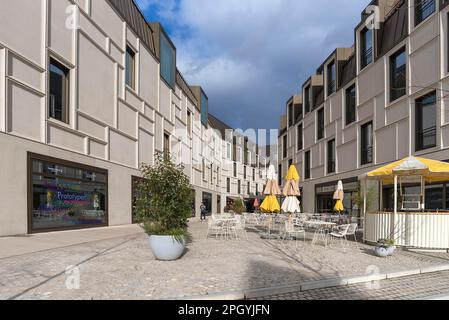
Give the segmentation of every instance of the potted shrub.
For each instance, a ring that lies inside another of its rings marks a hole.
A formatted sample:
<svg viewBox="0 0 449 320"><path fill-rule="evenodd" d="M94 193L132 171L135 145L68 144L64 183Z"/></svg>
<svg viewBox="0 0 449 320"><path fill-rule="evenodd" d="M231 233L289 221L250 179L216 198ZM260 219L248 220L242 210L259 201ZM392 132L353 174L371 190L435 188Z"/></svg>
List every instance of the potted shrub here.
<svg viewBox="0 0 449 320"><path fill-rule="evenodd" d="M393 255L396 249L395 243L394 240L388 239L380 239L379 241L378 239L378 244L375 249L375 253L380 257L385 257Z"/></svg>
<svg viewBox="0 0 449 320"><path fill-rule="evenodd" d="M234 213L240 215L244 212L246 208L244 204L243 200L239 199L236 199L233 205L233 209Z"/></svg>
<svg viewBox="0 0 449 320"><path fill-rule="evenodd" d="M141 226L148 235L151 249L157 259L167 261L179 259L185 251L188 224L188 220L191 216L192 193L188 177L183 172L183 168L174 164L169 157L162 154L157 154L155 160L155 165L151 165L141 164L142 179L137 184L138 195L135 207L137 218Z"/></svg>

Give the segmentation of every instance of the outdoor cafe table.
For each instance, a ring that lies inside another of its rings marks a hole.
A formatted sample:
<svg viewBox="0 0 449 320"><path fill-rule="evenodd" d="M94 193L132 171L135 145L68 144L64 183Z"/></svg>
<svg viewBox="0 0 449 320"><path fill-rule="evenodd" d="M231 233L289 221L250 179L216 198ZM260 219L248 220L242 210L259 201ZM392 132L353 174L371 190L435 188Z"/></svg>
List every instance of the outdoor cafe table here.
<svg viewBox="0 0 449 320"><path fill-rule="evenodd" d="M337 226L337 224L332 222L327 222L319 220L310 220L305 222L305 224L315 228L316 230L312 241L312 245L316 245L320 239L324 244L326 248L328 244L328 232L332 227Z"/></svg>
<svg viewBox="0 0 449 320"><path fill-rule="evenodd" d="M232 236L234 231L233 229L237 223L237 219L235 218L216 218L215 221L217 223L220 225L222 233L221 232L221 236L225 239L231 239L232 241Z"/></svg>

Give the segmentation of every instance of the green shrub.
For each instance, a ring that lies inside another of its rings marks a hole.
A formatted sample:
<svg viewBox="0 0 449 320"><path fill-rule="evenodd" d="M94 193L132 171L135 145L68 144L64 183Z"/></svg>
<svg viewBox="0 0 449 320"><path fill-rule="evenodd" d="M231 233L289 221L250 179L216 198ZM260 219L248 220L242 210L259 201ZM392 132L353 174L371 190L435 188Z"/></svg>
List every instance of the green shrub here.
<svg viewBox="0 0 449 320"><path fill-rule="evenodd" d="M244 212L246 208L244 204L243 200L239 199L236 199L234 202L233 207L233 211L237 214L242 214Z"/></svg>
<svg viewBox="0 0 449 320"><path fill-rule="evenodd" d="M163 154L157 154L155 158L155 163L153 166L141 164L142 180L137 183L137 192L138 196L136 200L135 210L138 221L148 235L174 236L180 242L187 234L188 220L191 216L192 211L191 206L193 199L189 179L183 172L183 168L174 164L171 159Z"/></svg>

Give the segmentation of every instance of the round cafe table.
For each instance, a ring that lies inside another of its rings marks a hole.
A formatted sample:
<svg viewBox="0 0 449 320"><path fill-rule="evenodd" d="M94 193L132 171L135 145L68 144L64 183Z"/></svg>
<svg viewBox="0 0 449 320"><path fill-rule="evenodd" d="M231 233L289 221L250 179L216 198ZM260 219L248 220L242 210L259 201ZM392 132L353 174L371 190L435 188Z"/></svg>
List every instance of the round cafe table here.
<svg viewBox="0 0 449 320"><path fill-rule="evenodd" d="M327 222L319 220L310 220L305 222L305 224L316 229L314 235L312 242L313 247L314 246L320 241L325 245L323 246L327 247L329 238L329 230L338 224L331 222Z"/></svg>

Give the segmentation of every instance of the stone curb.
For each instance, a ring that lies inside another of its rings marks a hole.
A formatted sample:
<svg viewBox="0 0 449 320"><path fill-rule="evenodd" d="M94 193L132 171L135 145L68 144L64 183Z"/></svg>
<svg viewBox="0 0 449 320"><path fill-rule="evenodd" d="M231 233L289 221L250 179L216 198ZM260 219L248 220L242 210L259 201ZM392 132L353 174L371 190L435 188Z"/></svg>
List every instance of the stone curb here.
<svg viewBox="0 0 449 320"><path fill-rule="evenodd" d="M277 295L298 292L303 292L311 290L345 286L354 284L365 283L409 276L423 274L445 271L449 271L449 264L439 265L410 270L394 272L384 274L361 276L334 278L305 282L293 285L272 287L265 288L240 290L228 292L218 293L179 298L173 300L199 300L203 301L208 300L212 301L221 300L237 300L261 298L273 295ZM441 296L439 300L444 300L445 297L449 298L449 294Z"/></svg>

